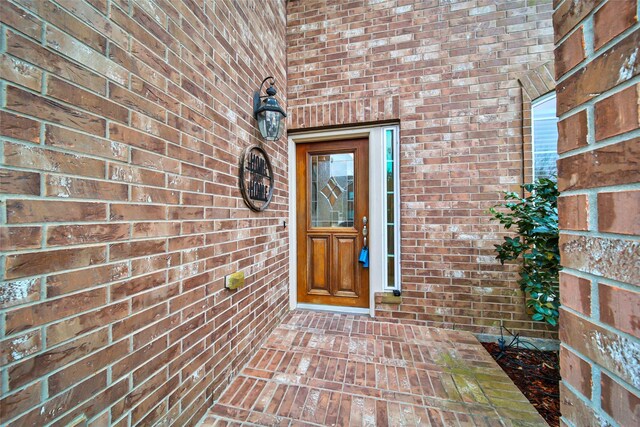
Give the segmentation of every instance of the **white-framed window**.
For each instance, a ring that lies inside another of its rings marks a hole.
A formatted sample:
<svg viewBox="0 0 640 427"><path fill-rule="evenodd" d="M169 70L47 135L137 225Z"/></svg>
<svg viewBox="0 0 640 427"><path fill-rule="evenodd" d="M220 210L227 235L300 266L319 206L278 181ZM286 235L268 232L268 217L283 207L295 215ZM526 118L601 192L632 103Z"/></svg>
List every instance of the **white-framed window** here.
<svg viewBox="0 0 640 427"><path fill-rule="evenodd" d="M393 289L400 289L400 237L399 176L399 130L397 125L383 128L384 147L385 151L384 167L385 178L384 182L385 192L385 196L383 200L384 206L383 210L384 214L386 251L386 288L390 290Z"/></svg>
<svg viewBox="0 0 640 427"><path fill-rule="evenodd" d="M557 127L556 106L556 96L555 92L551 92L537 99L532 102L532 113L531 117L532 125L532 143L533 151L532 155L533 169L533 180L542 177L549 177L557 174L557 169L556 162L558 158L557 149L558 132Z"/></svg>

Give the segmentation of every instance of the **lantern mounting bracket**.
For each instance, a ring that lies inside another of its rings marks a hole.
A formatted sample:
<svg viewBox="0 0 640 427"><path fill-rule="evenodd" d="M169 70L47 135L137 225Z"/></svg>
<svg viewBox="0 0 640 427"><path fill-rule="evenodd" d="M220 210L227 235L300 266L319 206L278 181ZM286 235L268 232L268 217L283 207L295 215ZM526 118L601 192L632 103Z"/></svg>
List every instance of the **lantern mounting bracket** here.
<svg viewBox="0 0 640 427"><path fill-rule="evenodd" d="M276 95L277 91L274 86L275 84L275 80L273 76L269 76L262 81L258 91L254 92L253 103L253 112L254 118L256 118L262 104L262 100ZM266 95L261 95L264 86L267 81L269 81L269 87L265 91Z"/></svg>

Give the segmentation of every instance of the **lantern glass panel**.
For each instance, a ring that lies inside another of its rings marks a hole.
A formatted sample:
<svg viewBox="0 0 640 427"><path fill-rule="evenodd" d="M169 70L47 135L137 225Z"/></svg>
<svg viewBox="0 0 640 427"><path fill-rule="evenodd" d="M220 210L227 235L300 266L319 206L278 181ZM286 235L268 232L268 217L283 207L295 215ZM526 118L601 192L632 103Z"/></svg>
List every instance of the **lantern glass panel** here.
<svg viewBox="0 0 640 427"><path fill-rule="evenodd" d="M285 120L283 120L283 116L281 114L280 117L279 121L280 121L278 133L276 140L279 140L282 136L284 132L285 126Z"/></svg>
<svg viewBox="0 0 640 427"><path fill-rule="evenodd" d="M269 141L273 141L278 139L282 132L280 129L281 119L281 114L276 111L264 110L258 114L258 121L259 129L262 135L265 139Z"/></svg>

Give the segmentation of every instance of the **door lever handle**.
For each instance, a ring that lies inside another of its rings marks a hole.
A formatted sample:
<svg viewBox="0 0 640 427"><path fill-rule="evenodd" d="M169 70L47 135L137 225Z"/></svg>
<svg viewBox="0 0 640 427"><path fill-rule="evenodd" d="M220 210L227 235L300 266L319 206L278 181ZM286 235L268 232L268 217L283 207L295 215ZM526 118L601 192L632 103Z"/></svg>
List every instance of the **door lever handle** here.
<svg viewBox="0 0 640 427"><path fill-rule="evenodd" d="M364 237L364 247L367 247L367 239L368 233L367 222L367 218L365 215L363 218L363 228L362 232Z"/></svg>

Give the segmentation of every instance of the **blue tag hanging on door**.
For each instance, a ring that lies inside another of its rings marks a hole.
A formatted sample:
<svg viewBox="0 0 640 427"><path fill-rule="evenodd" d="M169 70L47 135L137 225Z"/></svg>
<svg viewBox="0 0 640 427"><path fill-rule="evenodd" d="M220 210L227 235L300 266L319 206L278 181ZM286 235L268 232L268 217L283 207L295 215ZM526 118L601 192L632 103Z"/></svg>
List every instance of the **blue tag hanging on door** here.
<svg viewBox="0 0 640 427"><path fill-rule="evenodd" d="M359 257L359 262L362 263L364 268L368 268L369 266L369 254L368 247L364 246L361 250Z"/></svg>

